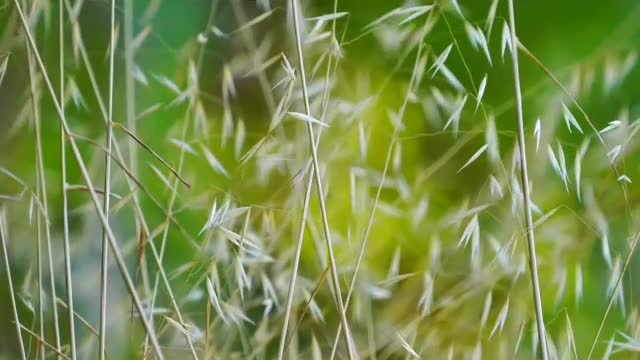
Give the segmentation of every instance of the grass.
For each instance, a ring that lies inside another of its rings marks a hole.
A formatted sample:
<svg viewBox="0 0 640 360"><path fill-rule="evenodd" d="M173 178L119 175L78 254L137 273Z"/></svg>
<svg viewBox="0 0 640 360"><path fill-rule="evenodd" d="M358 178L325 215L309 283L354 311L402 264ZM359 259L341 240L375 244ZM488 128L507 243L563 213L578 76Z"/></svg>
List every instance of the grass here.
<svg viewBox="0 0 640 360"><path fill-rule="evenodd" d="M0 154L0 308L7 308L0 334L0 358L77 359L272 359L485 359L635 359L640 351L635 279L638 232L636 197L639 114L636 97L639 76L636 15L640 7L625 2L602 10L602 43L570 34L572 24L590 22L576 7L575 19L550 15L543 32L537 14L551 2L372 1L366 6L354 0L177 3L159 0L29 2L13 0L0 9L4 39L0 44L0 91L9 104L0 125L0 143L10 154ZM569 0L553 8L561 15L576 5Z"/></svg>
<svg viewBox="0 0 640 360"><path fill-rule="evenodd" d="M513 0L508 1L510 33L512 47L511 49L515 89L517 119L518 125L518 144L519 164L521 175L521 183L523 195L523 204L525 219L526 238L528 247L529 267L535 309L537 330L540 343L540 351L544 360L549 359L549 354L542 304L542 297L540 289L538 268L532 211L532 206L530 184L530 179L528 173L528 166L524 119L522 100L522 94L520 82L520 74L517 49L513 48L513 44L517 44L516 27Z"/></svg>

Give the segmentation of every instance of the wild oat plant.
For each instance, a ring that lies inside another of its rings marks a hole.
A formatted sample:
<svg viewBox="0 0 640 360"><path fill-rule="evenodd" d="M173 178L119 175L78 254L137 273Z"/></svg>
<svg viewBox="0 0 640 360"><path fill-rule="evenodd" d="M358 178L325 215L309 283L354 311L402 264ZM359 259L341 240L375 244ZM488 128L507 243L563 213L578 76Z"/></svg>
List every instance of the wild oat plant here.
<svg viewBox="0 0 640 360"><path fill-rule="evenodd" d="M552 1L341 1L5 0L0 8L0 100L2 104L0 127L0 359L636 359L640 350L636 248L640 237L637 198L640 117L638 49L640 7L630 0L588 4L567 0L569 18L553 14L564 6ZM582 14L590 6L592 17Z"/></svg>

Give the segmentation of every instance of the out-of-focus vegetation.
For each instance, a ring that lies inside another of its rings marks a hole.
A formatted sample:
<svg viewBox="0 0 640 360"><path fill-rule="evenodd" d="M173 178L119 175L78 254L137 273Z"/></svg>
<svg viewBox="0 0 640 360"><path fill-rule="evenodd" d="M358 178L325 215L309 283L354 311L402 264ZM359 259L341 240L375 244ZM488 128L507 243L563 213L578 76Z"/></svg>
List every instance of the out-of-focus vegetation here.
<svg viewBox="0 0 640 360"><path fill-rule="evenodd" d="M0 236L5 247L0 254L0 359L29 358L98 358L103 348L107 358L291 359L328 358L519 359L546 358L539 339L529 255L518 133L517 93L521 93L537 262L548 359L634 359L640 351L636 247L638 239L638 169L640 4L635 1L515 1L515 18L509 19L509 0L376 1L348 0L299 1L297 14L288 0L113 0L5 0L0 7ZM518 53L520 92L514 85L514 50ZM317 162L313 161L309 125L317 139ZM335 301L334 279L339 280L342 306ZM69 288L76 319L70 325ZM107 247L106 271L100 265ZM294 17L302 29L296 38Z"/></svg>

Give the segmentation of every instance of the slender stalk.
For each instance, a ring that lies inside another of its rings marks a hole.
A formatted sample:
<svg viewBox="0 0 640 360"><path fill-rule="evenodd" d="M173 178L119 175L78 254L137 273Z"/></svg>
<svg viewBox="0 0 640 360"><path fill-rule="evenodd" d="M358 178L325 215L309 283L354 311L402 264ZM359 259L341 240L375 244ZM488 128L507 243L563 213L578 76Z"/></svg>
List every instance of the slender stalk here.
<svg viewBox="0 0 640 360"><path fill-rule="evenodd" d="M4 224L5 213L3 208L0 212L0 240L4 257L4 262L11 301L12 310L17 332L18 343L22 360L27 360L24 343L22 336L21 326L17 309L16 300L16 295L13 286L9 261L9 257L6 243L7 241L7 237Z"/></svg>
<svg viewBox="0 0 640 360"><path fill-rule="evenodd" d="M115 28L115 0L111 0L111 7L110 44L109 67L108 104L108 120L106 128L107 134L106 144L107 150L105 157L105 173L104 178L103 209L106 221L109 221L110 196L111 178L111 158L113 135L113 104L114 72L114 57L116 49ZM108 242L106 238L106 231L103 230L101 255L101 266L100 271L101 277L100 300L100 322L99 359L104 360L106 357L106 343L107 301L108 273Z"/></svg>
<svg viewBox="0 0 640 360"><path fill-rule="evenodd" d="M574 104L594 132L598 140L607 152L610 150L601 134L592 121L584 109L577 100L560 81L547 66L530 51L522 42L518 41L517 45L519 50L521 51L542 69L548 76ZM617 279L607 305L606 309L595 336L586 359L590 360L592 357L607 318L612 308L623 278L634 255L640 238L640 232L634 236L627 256L622 269ZM627 214L631 219L632 213L629 198L625 182L619 182L625 199L625 209ZM621 172L613 161L610 165L616 175L616 178L620 178ZM629 140L633 135L627 137Z"/></svg>
<svg viewBox="0 0 640 360"><path fill-rule="evenodd" d="M391 72L388 73L383 82L383 84L376 94L372 103L376 103L378 99L382 96L384 90L389 83L393 76L395 74L400 70L402 65L410 53L411 52L407 51L399 57ZM315 288L306 303L296 325L292 330L292 335L288 336L285 346L285 350L287 348L293 336L299 327L305 314L307 311L317 292ZM326 266L324 271L320 278L316 284L316 288L319 288L323 284L330 269L330 266ZM471 138L467 136L466 138L463 138L462 145L456 145L457 147L461 147ZM334 344L336 348L339 340L339 336L338 335ZM328 102L323 105L323 109L326 109ZM349 301L345 302L348 308ZM344 43L344 39L342 39L340 43ZM332 355L335 356L335 348ZM347 296L347 300L349 300L349 296Z"/></svg>
<svg viewBox="0 0 640 360"><path fill-rule="evenodd" d="M387 75L383 81L382 85L373 98L372 104L375 104L381 97L388 84L389 84L394 75L401 69L401 65L403 64L410 53L410 51L406 51L400 56L399 56L393 68ZM302 313L298 321L292 331L292 335L296 332L301 323L302 318L308 309L310 302L315 298L316 291L314 290L306 304ZM331 267L326 266L324 271L317 283L316 287L320 286L324 283L327 274ZM462 139L460 144L456 144L455 148L458 150L472 138L467 136ZM285 345L285 349L287 348L292 336L290 335ZM349 301L349 296L347 296L346 308L348 308ZM337 340L340 340L338 335L334 344L337 348ZM340 44L345 44L344 39L342 39ZM324 109L329 103L325 103L323 107ZM333 356L335 356L335 350L334 348ZM445 157L444 163L448 157ZM436 166L440 161L435 164ZM455 154L455 151L451 152Z"/></svg>
<svg viewBox="0 0 640 360"><path fill-rule="evenodd" d="M41 196L44 212L43 216L45 235L45 242L47 249L48 268L51 296L53 300L57 299L57 293L55 287L55 273L53 265L53 248L51 242L51 234L49 216L47 201L46 180L44 173L44 168L42 150L41 133L40 125L37 125L37 129L36 132L40 133L39 137L38 146L40 154L38 155L39 161L38 165L41 169L39 172L40 176ZM56 349L58 352L62 349L61 342L58 310L54 300L52 303L54 338Z"/></svg>
<svg viewBox="0 0 640 360"><path fill-rule="evenodd" d="M523 109L517 46L518 41L516 34L514 9L513 0L508 0L511 41L513 47L511 52L512 57L518 128L519 153L520 159L521 180L523 192L523 203L526 225L526 238L528 247L530 272L533 292L536 317L537 328L543 360L549 359L540 288L539 283L535 242L534 228L531 210L531 197L527 161Z"/></svg>
<svg viewBox="0 0 640 360"><path fill-rule="evenodd" d="M65 271L65 281L67 296L69 327L70 355L72 360L76 360L76 354L75 317L71 265L71 255L69 233L68 195L66 187L67 183L66 148L66 141L64 131L61 125L60 130L61 174L61 188L62 200L63 234L64 261ZM65 114L65 101L64 96L65 90L65 73L64 69L65 63L64 55L65 57L64 20L64 0L59 0L59 42L60 88L59 99L62 113Z"/></svg>
<svg viewBox="0 0 640 360"><path fill-rule="evenodd" d="M44 322L44 307L43 303L44 293L43 295L42 254L41 215L39 211L36 217L37 236L36 234L37 242L36 258L37 264L37 281L38 303L38 314L39 334L41 338L45 339ZM45 360L44 344L41 341L37 342L36 353L39 354L41 360ZM40 199L40 187L38 185L36 198ZM36 169L36 178L39 179L39 170Z"/></svg>
<svg viewBox="0 0 640 360"><path fill-rule="evenodd" d="M126 121L127 127L133 134L137 134L136 109L136 95L135 80L133 76L135 65L134 61L135 57L135 49L133 45L135 34L134 13L133 0L124 0L124 44L125 76ZM138 259L139 259L134 277L134 283L138 285L138 276L142 273L143 288L145 292L148 292L148 276L147 267L143 266L144 262L144 244L139 244L140 252ZM137 178L138 172L138 150L135 140L129 137L128 145L129 161L129 165L133 176ZM135 220L136 234L140 234L145 231L140 219L136 215ZM135 192L131 195L135 198L134 202L137 202L138 193ZM133 315L131 319L131 324L133 324ZM135 237L141 239L140 235ZM131 307L133 311L133 302Z"/></svg>
<svg viewBox="0 0 640 360"><path fill-rule="evenodd" d="M133 0L124 0L124 49L125 71L126 120L127 127L133 134L137 133L136 108L136 93L135 80L133 76L135 65L135 49L133 45L135 36L134 9ZM135 216L135 224L139 250L137 267L135 271L134 280L134 284L138 285L138 275L142 277L143 288L145 293L149 292L148 277L149 279L148 269L145 265L145 261L144 252L146 244L141 243L143 233L148 234L147 225L141 216ZM129 164L133 178L137 178L138 172L138 150L135 139L129 136L128 146L129 160ZM131 317L130 326L133 330L134 319L133 312L134 305L132 300L131 305ZM132 195L134 204L138 204L138 195L136 190Z"/></svg>
<svg viewBox="0 0 640 360"><path fill-rule="evenodd" d="M335 300L339 313L341 323L344 330L344 338L346 345L349 360L358 358L358 353L352 340L345 311L340 288L340 284L331 238L331 232L328 219L317 152L317 147L312 123L307 122L307 127L311 150L312 155L313 171L317 193L319 200L322 216L324 232L331 270L331 275L334 291ZM298 58L298 65L300 73L304 103L304 107L306 115L311 116L311 112L307 87L301 36L300 31L298 6L296 0L291 0L294 26L294 32Z"/></svg>
<svg viewBox="0 0 640 360"><path fill-rule="evenodd" d="M40 315L40 334L44 339L44 335L43 291L42 283L43 279L42 266L42 248L41 233L43 226L45 233L45 239L47 250L48 269L51 295L54 300L57 297L55 287L55 273L53 269L53 262L49 216L47 200L46 181L46 177L44 173L44 164L42 146L42 141L41 122L39 105L35 71L33 65L32 55L28 52L27 57L29 72L32 110L36 139L36 158L37 196L41 204L39 208L37 220L37 245L39 297L38 308ZM57 351L61 349L59 326L58 312L54 302L52 307L54 322L54 339ZM43 356L44 349L40 346L41 356Z"/></svg>
<svg viewBox="0 0 640 360"><path fill-rule="evenodd" d="M106 230L108 241L127 288L134 300L137 310L141 315L145 312L127 268L125 261L121 253L112 230L101 208L101 204L99 200L92 181L84 162L80 151L73 136L69 136L69 142L73 154L77 162L84 180L89 189L89 193L99 219L102 225ZM67 136L71 134L66 118L56 97L54 89L38 50L30 30L21 6L18 0L14 0L14 5L16 8L31 50L36 59L55 109L64 131ZM153 328L143 315L140 318L143 326L149 335L158 359L164 359L162 352Z"/></svg>
<svg viewBox="0 0 640 360"><path fill-rule="evenodd" d="M134 9L133 0L124 0L124 49L125 73L126 122L127 128L133 134L137 134L136 107L136 86L133 74L135 70L135 49L134 45L135 37ZM140 250L138 266L135 275L134 282L138 284L137 275L142 274L143 288L147 293L149 288L147 267L143 265L145 260L144 256L144 244L139 244ZM129 158L129 165L133 176L137 178L138 172L138 150L135 139L130 137L128 142ZM136 234L142 234L146 227L142 220L137 216L135 220L136 230ZM138 203L138 195L135 191L132 195L134 199L134 203ZM141 235L136 238L140 239ZM133 318L131 322L133 325Z"/></svg>
<svg viewBox="0 0 640 360"><path fill-rule="evenodd" d="M37 289L38 297L37 316L39 327L38 331L41 338L45 338L44 327L43 292L42 285L42 250L41 227L41 214L38 210L36 221L36 251L37 273ZM31 102L34 119L38 110L37 111L36 99L34 91L34 81L30 54L27 55L30 80ZM40 177L40 170L38 166L36 166L36 196L38 200L42 197L40 193L41 189L39 181ZM45 354L43 342L36 342L36 353L40 355L40 359L44 360ZM38 153L36 156L36 163L38 163ZM25 0L23 0L23 5L27 6Z"/></svg>
<svg viewBox="0 0 640 360"><path fill-rule="evenodd" d="M286 305L285 316L281 333L278 355L279 360L283 359L285 351L285 345L287 338L288 324L289 324L295 290L295 286L301 253L308 214L309 205L312 192L314 173L313 175L314 170L310 169L303 205L303 210L302 217L300 221L299 230L296 246L293 268L288 290L287 301Z"/></svg>
<svg viewBox="0 0 640 360"><path fill-rule="evenodd" d="M359 253L357 258L353 276L349 287L345 305L348 309L357 280L357 276L362 264L367 243L370 236L383 186L386 180L391 162L394 146L396 143L400 127L394 121L394 129L392 137L389 144L385 158L385 162L380 182L377 189L375 197L363 239L359 249ZM403 118L408 104L409 98L415 82L418 68L423 51L423 42L421 41L417 52L411 79L410 80L406 95L401 106L398 117L398 121ZM339 326L332 349L331 360L335 357L338 339L342 330Z"/></svg>
<svg viewBox="0 0 640 360"><path fill-rule="evenodd" d="M47 246L47 254L49 278L52 301L53 322L54 332L54 339L57 353L62 350L61 342L60 329L58 311L55 301L57 297L55 282L55 273L53 263L53 249L51 241L51 232L48 207L48 199L46 185L46 177L44 171L44 161L43 157L41 124L39 116L35 116L37 144L39 174L40 174L41 200L43 207L45 223L44 221L46 248ZM35 82L32 83L33 94L35 95ZM35 76L31 77L35 81Z"/></svg>
<svg viewBox="0 0 640 360"><path fill-rule="evenodd" d="M304 242L304 236L308 214L308 210L313 186L314 170L310 169L303 205L303 213L300 221L293 266L288 290L287 301L283 326L281 333L278 356L279 360L283 359L285 352L285 346L287 342L288 328L293 304L293 300L302 247ZM327 110L330 94L330 82L334 57L330 52L327 63L327 70L325 78L325 86L323 92L321 121L323 121ZM335 40L336 30L336 18L332 22L332 34L331 38ZM334 0L334 5L333 14L337 13L338 0ZM318 132L316 144L320 142L322 131L322 127Z"/></svg>
<svg viewBox="0 0 640 360"><path fill-rule="evenodd" d="M124 48L125 70L125 85L126 107L126 121L128 130L135 134L137 133L136 112L136 96L135 79L133 78L135 53L135 49L133 46L134 36L134 27L133 0L124 0ZM129 139L129 156L130 168L134 176L137 176L138 164L138 150L134 139ZM140 228L140 223L136 225Z"/></svg>

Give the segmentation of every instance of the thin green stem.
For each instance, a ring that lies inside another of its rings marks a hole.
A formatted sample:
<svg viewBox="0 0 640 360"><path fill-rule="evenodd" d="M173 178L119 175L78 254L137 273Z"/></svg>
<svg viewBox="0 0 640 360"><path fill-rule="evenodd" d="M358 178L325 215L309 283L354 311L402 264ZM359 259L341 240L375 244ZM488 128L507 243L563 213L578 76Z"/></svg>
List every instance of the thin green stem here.
<svg viewBox="0 0 640 360"><path fill-rule="evenodd" d="M309 205L312 193L314 174L314 170L312 167L309 171L309 175L306 187L304 200L303 203L303 211L299 226L299 231L297 239L291 278L290 281L288 291L286 307L279 347L278 359L282 360L285 354L288 326L290 319L292 310L295 287L301 254L302 246L304 242L304 236L308 214ZM318 135L318 140L319 142L322 130L321 128Z"/></svg>
<svg viewBox="0 0 640 360"><path fill-rule="evenodd" d="M63 240L65 275L65 281L67 296L67 306L69 322L70 355L72 360L76 360L77 347L76 342L74 314L73 285L71 267L71 256L69 232L68 198L67 189L66 142L63 126L60 127L61 177L62 211L63 225ZM59 99L63 115L65 111L65 101L64 97L65 89L65 60L64 19L64 0L59 0L59 43L60 88Z"/></svg>
<svg viewBox="0 0 640 360"><path fill-rule="evenodd" d="M126 117L126 121L127 127L133 134L137 133L136 110L136 93L135 80L133 76L135 68L135 49L133 45L135 35L134 12L133 0L124 0L124 41L125 79ZM140 249L140 253L138 257L139 261L134 277L134 283L138 284L138 275L142 273L143 287L147 292L148 287L148 276L147 267L143 266L144 258L144 244L139 244ZM135 139L129 138L128 144L129 160L129 165L134 177L138 176L138 150ZM142 234L146 231L139 216L135 217L136 239L142 239ZM134 203L138 201L138 195L135 191L131 196L135 198ZM130 323L133 324L133 316ZM131 305L133 309L133 302Z"/></svg>
<svg viewBox="0 0 640 360"><path fill-rule="evenodd" d="M114 61L116 49L115 6L115 0L111 0L111 7L110 42L109 67L108 104L108 121L106 126L107 136L106 142L107 152L105 156L105 173L104 178L103 209L107 223L109 222L110 203L111 173L112 163L110 153L112 152L113 132L113 124L114 69ZM100 304L100 321L99 360L105 360L106 356L106 342L107 304L108 272L108 241L106 238L106 231L103 229L102 242L100 275L101 273Z"/></svg>
<svg viewBox="0 0 640 360"><path fill-rule="evenodd" d="M525 45L518 41L517 45L519 50L521 51L542 69L548 76L562 91L573 103L576 107L595 134L598 140L607 152L610 150L600 132L595 126L584 109L576 99L545 64L532 53ZM594 339L591 346L586 360L590 360L594 352L605 323L612 308L624 276L632 259L640 239L640 233L633 237L633 240L621 271L615 284L602 319L599 325ZM628 217L632 219L632 212L625 182L619 182L625 199L625 209ZM611 166L618 179L622 175L616 164L612 162Z"/></svg>
<svg viewBox="0 0 640 360"><path fill-rule="evenodd" d="M300 221L293 266L289 285L285 315L279 346L278 359L282 360L286 350L285 346L287 338L288 329L293 303L293 299L295 291L295 287L301 254L302 248L304 241L304 236L308 214L309 205L312 192L314 173L314 169L310 169L308 180L306 187L303 205L303 213ZM323 107L321 116L321 120L324 120L330 96L330 82L332 74L334 55L330 52L327 63L327 71L325 77L325 81L323 93ZM332 26L331 39L335 39L336 31L336 19L333 19ZM338 0L334 0L334 5L333 14L337 13ZM322 129L320 129L318 134L316 143L319 143L322 135Z"/></svg>
<svg viewBox="0 0 640 360"><path fill-rule="evenodd" d="M22 360L26 360L27 358L21 329L21 325L17 309L16 296L13 285L7 247L7 235L5 231L5 212L3 208L0 212L0 240L2 247L2 252L4 256L4 261L5 269L11 300L12 311L16 327L19 348Z"/></svg>
<svg viewBox="0 0 640 360"><path fill-rule="evenodd" d="M549 356L548 351L541 295L539 281L537 260L535 242L534 228L531 210L531 196L527 160L523 109L517 46L517 39L515 25L515 18L513 0L508 0L511 43L513 47L511 50L512 57L518 130L518 137L522 190L523 188L523 203L526 226L526 238L528 247L530 272L534 301L537 328L541 351L543 360L548 360Z"/></svg>
<svg viewBox="0 0 640 360"><path fill-rule="evenodd" d="M136 94L135 79L132 77L135 69L135 48L133 47L134 35L134 27L133 0L124 0L124 48L125 70L125 85L126 107L126 121L128 130L135 134L137 133L136 112ZM129 139L129 157L131 170L134 176L137 176L138 164L138 150L134 139ZM137 223L138 232L141 225Z"/></svg>
<svg viewBox="0 0 640 360"><path fill-rule="evenodd" d="M44 226L47 254L49 278L52 299L56 299L55 280L55 273L53 269L53 262L49 216L47 200L46 181L46 177L44 173L44 165L42 145L41 121L35 71L33 65L32 55L28 52L27 59L29 71L32 112L36 138L36 166L37 196L42 206L39 209L37 217L37 243L38 248L37 252L38 264L38 288L39 296L38 307L40 318L40 335L44 337L43 291L42 280L43 282L42 263L42 230ZM61 350L58 313L55 303L53 303L54 331L56 349ZM44 350L41 346L41 357Z"/></svg>
<svg viewBox="0 0 640 360"><path fill-rule="evenodd" d="M331 277L333 285L335 299L340 317L340 321L344 330L344 338L347 349L348 359L355 359L359 357L355 345L352 340L345 311L340 288L340 283L331 238L331 232L328 219L320 169L318 158L316 141L312 124L307 121L308 136L312 155L315 183L321 211L326 245L329 257L329 264L331 268ZM300 32L298 4L296 0L291 0L292 11L293 15L295 41L297 50L298 60L304 105L306 115L311 116L311 112L307 87L301 36Z"/></svg>

